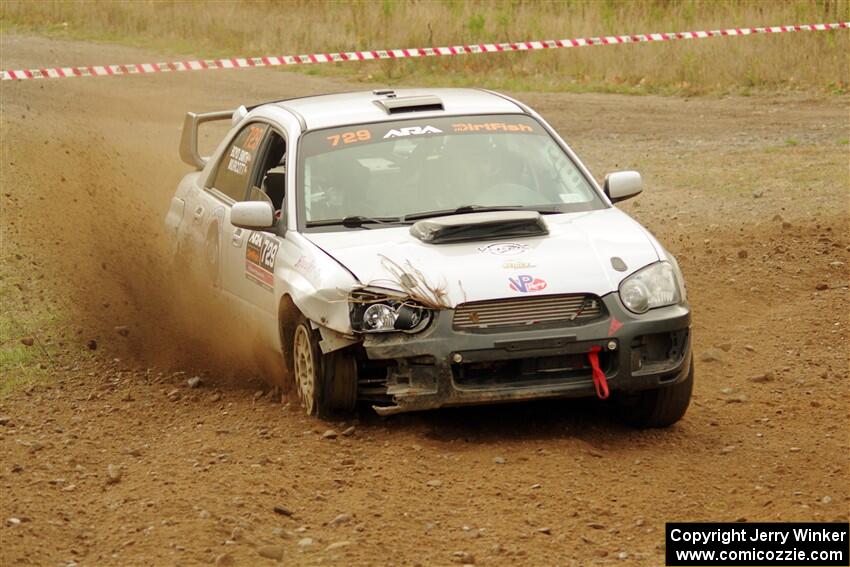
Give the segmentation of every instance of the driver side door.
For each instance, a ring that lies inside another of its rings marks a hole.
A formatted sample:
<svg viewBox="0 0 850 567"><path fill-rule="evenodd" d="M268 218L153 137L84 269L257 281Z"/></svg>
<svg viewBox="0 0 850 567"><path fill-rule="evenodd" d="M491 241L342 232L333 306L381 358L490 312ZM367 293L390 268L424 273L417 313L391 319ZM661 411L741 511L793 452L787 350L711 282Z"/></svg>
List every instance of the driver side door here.
<svg viewBox="0 0 850 567"><path fill-rule="evenodd" d="M213 247L208 244L207 249L218 249L218 281L222 289L244 301L250 302L250 298L244 296L246 289L241 285L246 276L246 252L248 248L247 240L251 232L234 226L230 223L230 209L236 203L249 199L258 169L258 154L269 128L266 123L248 123L240 130L227 147L207 188L208 197L213 200L214 212L208 238L217 239Z"/></svg>

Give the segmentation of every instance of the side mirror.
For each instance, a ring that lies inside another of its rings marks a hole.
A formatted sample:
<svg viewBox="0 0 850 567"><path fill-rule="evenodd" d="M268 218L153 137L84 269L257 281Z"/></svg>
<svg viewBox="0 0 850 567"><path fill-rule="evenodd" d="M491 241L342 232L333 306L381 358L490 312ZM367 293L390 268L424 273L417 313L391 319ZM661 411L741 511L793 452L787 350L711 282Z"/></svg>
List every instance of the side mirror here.
<svg viewBox="0 0 850 567"><path fill-rule="evenodd" d="M640 173L633 171L620 171L606 175L604 183L604 191L611 201L613 203L625 200L635 196L642 192L642 179Z"/></svg>
<svg viewBox="0 0 850 567"><path fill-rule="evenodd" d="M247 229L262 230L270 229L275 225L274 212L273 206L269 203L264 201L245 201L236 203L232 206L230 214L230 221L234 226Z"/></svg>

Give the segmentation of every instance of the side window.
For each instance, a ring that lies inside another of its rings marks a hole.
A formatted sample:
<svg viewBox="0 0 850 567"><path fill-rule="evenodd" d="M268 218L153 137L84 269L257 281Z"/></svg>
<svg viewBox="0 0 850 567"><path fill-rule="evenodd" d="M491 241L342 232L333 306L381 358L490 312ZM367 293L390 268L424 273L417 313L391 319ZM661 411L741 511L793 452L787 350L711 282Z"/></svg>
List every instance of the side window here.
<svg viewBox="0 0 850 567"><path fill-rule="evenodd" d="M278 217L283 207L286 190L286 157L287 153L286 140L273 129L269 135L260 158L262 164L256 179L257 185L251 188L250 200L263 200L272 204Z"/></svg>
<svg viewBox="0 0 850 567"><path fill-rule="evenodd" d="M225 152L219 164L211 186L236 201L244 201L256 166L256 158L263 139L268 128L265 124L254 123L247 126L237 135Z"/></svg>

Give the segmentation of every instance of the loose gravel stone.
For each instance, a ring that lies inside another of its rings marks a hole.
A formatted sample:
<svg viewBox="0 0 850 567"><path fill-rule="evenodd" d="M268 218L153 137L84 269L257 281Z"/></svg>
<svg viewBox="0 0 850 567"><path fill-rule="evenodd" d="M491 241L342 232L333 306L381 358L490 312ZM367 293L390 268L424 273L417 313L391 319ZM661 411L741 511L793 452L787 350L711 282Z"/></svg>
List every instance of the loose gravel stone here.
<svg viewBox="0 0 850 567"><path fill-rule="evenodd" d="M120 482L123 476L123 469L117 465L109 464L107 468L107 484L116 484Z"/></svg>
<svg viewBox="0 0 850 567"><path fill-rule="evenodd" d="M769 382L774 380L774 376L772 372L768 371L767 372L751 377L750 381L757 383L764 383Z"/></svg>
<svg viewBox="0 0 850 567"><path fill-rule="evenodd" d="M452 553L451 560L456 563L469 564L475 564L475 557L471 553L464 551L456 551Z"/></svg>
<svg viewBox="0 0 850 567"><path fill-rule="evenodd" d="M722 360L722 350L715 348L709 348L701 353L700 358L701 362L718 362Z"/></svg>
<svg viewBox="0 0 850 567"><path fill-rule="evenodd" d="M262 546L257 549L257 553L261 556L270 559L274 560L279 561L283 558L284 550L282 546L276 546L269 545L265 546Z"/></svg>
<svg viewBox="0 0 850 567"><path fill-rule="evenodd" d="M293 511L285 506L281 505L277 505L273 507L273 511L277 514L289 517L293 517L294 513Z"/></svg>
<svg viewBox="0 0 850 567"><path fill-rule="evenodd" d="M348 541L340 541L329 544L326 548L326 551L332 551L346 547L352 545L352 542Z"/></svg>

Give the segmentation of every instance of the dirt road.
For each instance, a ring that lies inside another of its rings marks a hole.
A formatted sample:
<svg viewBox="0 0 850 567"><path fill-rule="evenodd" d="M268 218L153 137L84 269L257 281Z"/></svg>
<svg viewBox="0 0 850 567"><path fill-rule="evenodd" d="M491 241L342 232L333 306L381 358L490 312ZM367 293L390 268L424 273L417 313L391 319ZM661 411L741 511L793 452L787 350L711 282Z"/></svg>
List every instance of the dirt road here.
<svg viewBox="0 0 850 567"><path fill-rule="evenodd" d="M186 170L176 152L183 112L213 110L274 98L356 88L361 86L297 74L255 70L2 84L3 276L8 284L3 309L24 322L32 312L55 313L60 323L44 320L20 331L47 347L43 380L9 391L0 403L0 565L273 565L279 557L285 565L507 565L663 564L664 521L848 520L848 468L848 99L771 98L681 99L595 95L522 94L547 117L597 173L634 167L644 173L647 193L625 206L680 258L695 315L696 383L693 403L684 420L667 431L635 431L619 426L601 402L559 402L459 409L380 419L364 410L356 422L322 424L263 390L250 350L250 335L217 315L200 291L175 288L162 254L159 227L174 186ZM125 48L3 35L3 68L157 60L150 54ZM187 378L201 376L200 388L188 388Z"/></svg>

